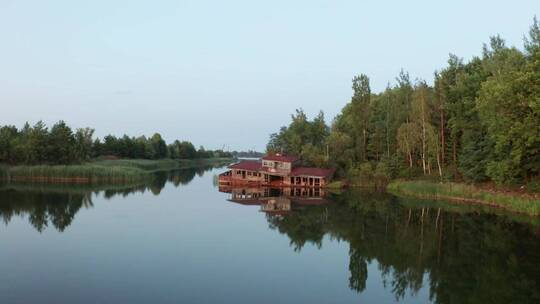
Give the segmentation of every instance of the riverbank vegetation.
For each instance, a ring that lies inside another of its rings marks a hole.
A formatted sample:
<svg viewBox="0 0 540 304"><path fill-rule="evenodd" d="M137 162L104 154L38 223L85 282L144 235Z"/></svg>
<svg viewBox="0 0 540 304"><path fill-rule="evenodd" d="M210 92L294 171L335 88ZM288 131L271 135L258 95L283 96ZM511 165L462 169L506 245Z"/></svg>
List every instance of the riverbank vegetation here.
<svg viewBox="0 0 540 304"><path fill-rule="evenodd" d="M92 161L81 164L63 165L38 165L28 166L24 165L12 166L0 166L0 179L10 181L30 182L75 183L89 184L100 183L128 183L137 182L151 178L155 172L190 168L202 166L210 166L230 163L231 158L206 158L204 159L164 159L158 160L136 159L121 159L117 160L105 159Z"/></svg>
<svg viewBox="0 0 540 304"><path fill-rule="evenodd" d="M482 54L466 61L455 55L450 55L447 65L435 72L432 84L420 79L412 81L408 73L401 71L395 82L379 93L372 93L368 76L363 74L354 77L352 81L353 97L328 127L323 112L311 119L300 109L292 117L292 121L270 137L267 147L268 152L282 152L299 155L310 165L337 168L337 176L353 184L373 183L376 176L383 180L422 178L440 181L451 181L469 183L493 182L500 186L511 187L522 186L530 192L539 191L540 168L540 25L535 17L522 49L508 46L500 36L491 37L490 42L484 45Z"/></svg>
<svg viewBox="0 0 540 304"><path fill-rule="evenodd" d="M73 131L65 122L61 121L49 128L44 123L40 121L32 126L28 123L21 129L11 126L0 127L0 179L18 181L87 183L108 182L132 182L147 178L150 173L162 170L171 170L220 162L228 162L234 157L231 153L220 150L206 150L203 146L196 150L192 142L176 140L168 145L158 132L149 138L144 136L132 137L125 135L121 137L116 137L112 135L105 136L103 140L94 137L94 129L84 128Z"/></svg>
<svg viewBox="0 0 540 304"><path fill-rule="evenodd" d="M503 193L485 189L476 186L456 183L437 183L426 181L406 181L400 180L391 182L387 188L390 192L400 195L410 196L418 198L433 199L440 200L438 199L479 204L485 204L502 208L515 212L523 213L535 216L540 215L540 196L511 193Z"/></svg>

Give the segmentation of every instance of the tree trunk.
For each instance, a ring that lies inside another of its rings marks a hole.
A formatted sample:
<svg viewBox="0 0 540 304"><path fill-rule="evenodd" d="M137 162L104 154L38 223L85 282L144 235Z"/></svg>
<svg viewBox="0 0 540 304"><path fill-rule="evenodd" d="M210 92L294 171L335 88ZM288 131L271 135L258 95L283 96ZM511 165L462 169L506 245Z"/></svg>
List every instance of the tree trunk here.
<svg viewBox="0 0 540 304"><path fill-rule="evenodd" d="M423 170L424 176L426 173L426 136L425 115L425 110L424 105L425 107L424 93L422 89L421 98L421 111L422 135L422 158Z"/></svg>
<svg viewBox="0 0 540 304"><path fill-rule="evenodd" d="M366 139L367 132L365 127L363 130L363 161L366 161L367 159L367 137Z"/></svg>
<svg viewBox="0 0 540 304"><path fill-rule="evenodd" d="M441 181L442 179L442 170L440 157L440 153L437 153L437 162L439 174Z"/></svg>
<svg viewBox="0 0 540 304"><path fill-rule="evenodd" d="M454 166L457 167L457 152L456 141L454 138L452 146L453 160Z"/></svg>
<svg viewBox="0 0 540 304"><path fill-rule="evenodd" d="M389 103L390 98L388 97L387 98L386 118L386 123L385 121L386 133L385 131L386 139L387 157L390 157L389 137L389 127L390 109L390 101Z"/></svg>
<svg viewBox="0 0 540 304"><path fill-rule="evenodd" d="M441 139L441 161L443 165L445 161L445 131L444 133L445 128L444 123L445 125L445 120L443 106L441 101L440 112L440 121L441 127L440 125Z"/></svg>

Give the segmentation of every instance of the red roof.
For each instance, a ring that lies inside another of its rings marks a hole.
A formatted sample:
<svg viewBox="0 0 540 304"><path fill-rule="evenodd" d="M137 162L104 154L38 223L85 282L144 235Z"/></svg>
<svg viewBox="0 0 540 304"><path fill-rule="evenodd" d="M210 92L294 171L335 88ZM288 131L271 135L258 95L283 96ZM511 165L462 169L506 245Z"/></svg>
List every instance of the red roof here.
<svg viewBox="0 0 540 304"><path fill-rule="evenodd" d="M296 156L286 155L274 154L276 155L268 155L263 157L262 159L265 160L276 161L287 162L291 162L291 163L296 161L300 158Z"/></svg>
<svg viewBox="0 0 540 304"><path fill-rule="evenodd" d="M238 163L229 166L230 169L238 169L252 171L257 171L261 169L263 167L262 166L261 162L257 161L249 161L245 160Z"/></svg>
<svg viewBox="0 0 540 304"><path fill-rule="evenodd" d="M292 176L313 176L324 177L328 177L332 176L335 170L333 169L312 168L310 167L297 167L293 169L291 173Z"/></svg>

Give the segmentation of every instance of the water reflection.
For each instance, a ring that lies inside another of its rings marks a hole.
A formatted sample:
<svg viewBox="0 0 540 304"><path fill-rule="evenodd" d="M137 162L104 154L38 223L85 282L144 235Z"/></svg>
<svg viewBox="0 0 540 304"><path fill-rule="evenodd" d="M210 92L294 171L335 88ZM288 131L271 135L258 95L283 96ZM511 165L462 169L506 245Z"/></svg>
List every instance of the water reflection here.
<svg viewBox="0 0 540 304"><path fill-rule="evenodd" d="M228 201L246 205L259 205L262 212L274 215L283 215L300 208L305 206L329 204L331 200L327 198L327 194L325 189L317 188L276 188L262 187L244 188L220 186L218 191L231 194Z"/></svg>
<svg viewBox="0 0 540 304"><path fill-rule="evenodd" d="M107 199L111 199L116 196L124 197L136 193L144 193L148 191L158 196L168 182L177 187L188 184L196 176L202 176L204 172L212 169L212 166L165 172L158 172L150 179L144 182L128 185L124 184L90 185L39 184L17 183L8 183L0 184L0 217L7 226L14 216L21 217L28 217L28 221L37 231L41 232L51 225L58 231L62 232L72 223L78 211L83 208L87 209L93 207L92 198L100 194Z"/></svg>
<svg viewBox="0 0 540 304"><path fill-rule="evenodd" d="M295 251L300 251L306 243L311 243L322 249L323 236L329 235L331 239L348 242L349 246L349 287L359 293L365 290L368 277L368 265L375 260L382 274L385 288L391 291L397 300L402 300L408 295L416 295L425 283L429 282L430 299L435 303L540 303L540 274L537 269L540 264L540 224L521 223L512 218L491 214L471 212L457 213L450 204L431 208L424 202L404 201L389 195L378 193L347 192L341 195L334 195L335 204L328 204L293 210L284 217L266 213L270 228L288 236Z"/></svg>
<svg viewBox="0 0 540 304"><path fill-rule="evenodd" d="M19 238L16 229L11 230L13 245L4 247L2 258L17 267L3 273L21 277L5 277L6 291L13 292L12 281L18 288L15 294L22 299L40 289L27 282L26 277L49 275L60 283L52 287L56 294L63 294L65 283L60 281L62 275L39 268L40 257L45 256L47 263L60 255L53 268L62 269L64 258L83 263L68 263L67 271L80 272L78 279L90 285L99 281L103 284L99 292L110 297L125 293L115 282L124 282L144 275L156 282L156 289L145 290L147 285L129 289L152 297L166 288L178 298L189 302L192 290L205 290L208 286L219 287L243 267L250 269L232 285L225 286L227 296L235 297L238 304L249 289L258 297L261 293L256 284L237 293L230 293L238 283L259 282L261 276L279 272L276 278L296 278L318 272L322 262L310 251L318 247L328 269L344 270L325 274L321 284L321 294L337 295L335 302L343 302L352 295L326 283L330 280L343 288L349 288L372 302L387 293L399 301L445 303L540 303L540 219L508 214L496 209L399 198L382 193L350 191L338 194L321 189L283 188L220 188L229 201L222 201L222 195L208 191L202 184L193 183L174 194L186 204L179 204L167 194L160 197L164 199L162 205L128 204L134 216L118 227L114 217L107 229L95 229L111 209L95 208L96 213L86 224L87 235L70 239L67 234L60 238L46 239L46 234L38 236L48 242L37 242L32 238ZM132 185L102 185L84 186L8 184L0 185L0 216L7 225L16 217L23 217L39 232L51 227L59 231L67 230L79 211L93 206L102 207L96 196L107 199L124 197L135 193L160 194L165 185L186 186L194 177L203 175L207 168L158 173L155 178L145 183ZM231 221L231 216L223 216L223 212L239 213L234 204L259 206L261 213L246 222ZM260 254L268 252L285 265L277 270L261 267L253 252ZM303 280L296 284L292 279L281 286L285 294L313 294ZM89 269L95 266L83 262L91 257L101 261L112 261L97 269L106 274L87 281ZM13 264L9 258L25 252L29 258L16 261L35 261L34 267L26 268ZM267 223L271 231L287 237L292 249L284 248L280 238L268 238ZM269 246L259 251L251 251L253 244L244 240L258 241L257 246ZM76 290L86 299L97 290ZM224 246L232 241L233 245L222 251L214 249L220 244ZM385 290L373 289L381 277ZM132 261L141 267L131 275L124 275L134 268ZM19 250L19 243L27 245L33 250ZM156 251L164 262L156 266ZM96 249L94 244L108 241L107 245ZM49 251L52 243L58 248L54 254ZM347 254L345 262L340 258L344 248ZM212 221L200 221L205 216ZM186 289L176 289L186 283ZM70 269L79 264L80 270ZM73 252L68 248L81 248Z"/></svg>

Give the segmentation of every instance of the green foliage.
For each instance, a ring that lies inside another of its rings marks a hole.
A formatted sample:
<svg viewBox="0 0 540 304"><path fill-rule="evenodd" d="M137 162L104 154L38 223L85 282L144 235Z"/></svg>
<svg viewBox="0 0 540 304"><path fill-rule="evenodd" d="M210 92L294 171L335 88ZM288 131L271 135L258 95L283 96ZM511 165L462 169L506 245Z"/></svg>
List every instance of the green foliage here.
<svg viewBox="0 0 540 304"><path fill-rule="evenodd" d="M0 162L15 165L35 165L39 164L54 165L80 164L88 161L92 158L103 156L136 159L152 159L156 160L168 158L181 159L220 158L231 158L233 154L219 150L205 150L202 146L196 151L192 143L185 141L181 142L177 140L172 144L168 146L159 133L155 133L150 139L144 136L136 137L123 136L118 138L112 135L107 135L102 140L93 138L94 130L89 128L78 129L74 132L65 122L59 121L49 130L43 122L39 121L32 128L27 122L21 130L13 126L6 126L0 127Z"/></svg>
<svg viewBox="0 0 540 304"><path fill-rule="evenodd" d="M195 148L191 142L185 141L179 142L181 141L176 140L174 143L169 146L169 154L171 158L176 158L189 159L196 158L197 156L197 152Z"/></svg>
<svg viewBox="0 0 540 304"><path fill-rule="evenodd" d="M271 135L270 140L267 146L267 152L271 153L276 152L285 152L291 154L302 156L303 160L310 165L325 166L327 163L326 151L327 152L326 142L329 132L327 125L326 125L323 112L320 112L313 120L309 120L303 110L299 109L296 114L291 116L292 120L289 126L281 128L279 133L275 133Z"/></svg>
<svg viewBox="0 0 540 304"><path fill-rule="evenodd" d="M375 186L374 173L372 164L368 162L364 162L357 166L350 168L348 172L348 179L350 184L354 186L358 186L367 187Z"/></svg>
<svg viewBox="0 0 540 304"><path fill-rule="evenodd" d="M527 191L529 192L536 193L540 193L540 179L536 179L538 180L533 180L528 182L526 186Z"/></svg>
<svg viewBox="0 0 540 304"><path fill-rule="evenodd" d="M540 126L539 122L540 110L535 104L540 96L540 66L537 61L539 55L535 53L528 60L519 50L512 48L507 48L493 39L491 49L486 49L486 68L492 73L482 85L477 101L477 108L480 116L487 126L488 135L494 142L494 157L487 165L487 175L499 183L513 183L538 174L540 169L540 156L538 156L540 149Z"/></svg>
<svg viewBox="0 0 540 304"><path fill-rule="evenodd" d="M360 164L386 162L389 176L436 178L440 180L452 179L479 182L492 180L500 184L523 184L540 176L540 25L535 17L522 51L513 47L508 47L500 36L491 37L489 45L484 46L482 55L465 62L456 55L450 55L447 66L436 72L433 87L421 80L412 83L408 74L402 71L396 79L396 85L389 84L382 93L371 93L368 76L362 74L354 77L352 83L353 95L334 120L327 132L319 132L316 137L312 131L314 122L308 121L302 110L293 115L291 124L272 136L268 147L268 151L281 151L302 156L310 164L335 167L338 176L359 179ZM317 124L317 130L325 130L324 126Z"/></svg>
<svg viewBox="0 0 540 304"><path fill-rule="evenodd" d="M381 162L377 163L376 168L373 175L374 181L378 187L386 186L390 179L391 173L390 174L390 169L387 165L386 163L381 161Z"/></svg>
<svg viewBox="0 0 540 304"><path fill-rule="evenodd" d="M344 183L341 181L332 181L332 182L326 185L325 188L332 189L340 189L344 187Z"/></svg>

